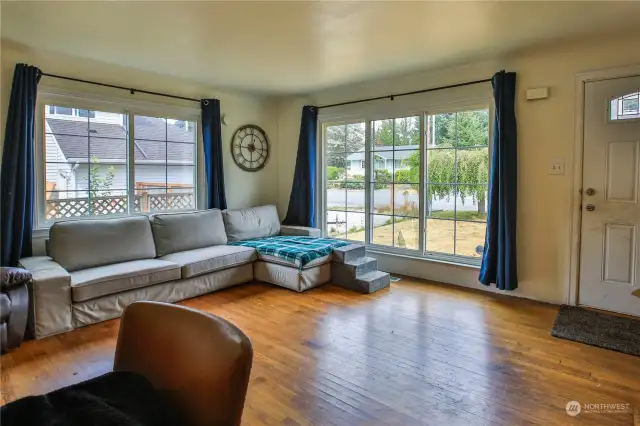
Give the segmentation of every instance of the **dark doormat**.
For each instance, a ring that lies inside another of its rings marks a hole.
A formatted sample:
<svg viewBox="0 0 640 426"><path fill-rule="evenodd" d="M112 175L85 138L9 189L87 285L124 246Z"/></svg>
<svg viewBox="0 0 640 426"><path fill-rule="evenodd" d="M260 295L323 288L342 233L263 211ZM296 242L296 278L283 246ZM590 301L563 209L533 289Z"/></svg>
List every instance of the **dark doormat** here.
<svg viewBox="0 0 640 426"><path fill-rule="evenodd" d="M584 308L562 305L559 311L551 332L551 336L583 343L632 355L640 356L640 319L636 319L592 311Z"/></svg>

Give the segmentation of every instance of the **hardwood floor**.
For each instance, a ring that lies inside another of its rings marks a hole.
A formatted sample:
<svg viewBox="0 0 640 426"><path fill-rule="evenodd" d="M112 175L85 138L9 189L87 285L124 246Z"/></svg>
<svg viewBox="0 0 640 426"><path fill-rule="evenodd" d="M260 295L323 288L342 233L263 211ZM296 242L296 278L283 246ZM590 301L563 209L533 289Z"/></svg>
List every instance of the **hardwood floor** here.
<svg viewBox="0 0 640 426"><path fill-rule="evenodd" d="M249 284L183 302L187 306L208 311L234 322L251 337L256 356L243 419L243 425L466 425L634 425L634 414L597 414L584 412L574 418L566 415L565 404L572 399L587 404L626 403L640 410L640 358L550 337L549 333L557 311L555 306L405 278L388 289L366 297L329 285L300 294L264 284ZM114 320L38 341L27 342L15 352L2 356L1 397L3 403L31 394L45 392L105 373L111 369L119 320Z"/></svg>

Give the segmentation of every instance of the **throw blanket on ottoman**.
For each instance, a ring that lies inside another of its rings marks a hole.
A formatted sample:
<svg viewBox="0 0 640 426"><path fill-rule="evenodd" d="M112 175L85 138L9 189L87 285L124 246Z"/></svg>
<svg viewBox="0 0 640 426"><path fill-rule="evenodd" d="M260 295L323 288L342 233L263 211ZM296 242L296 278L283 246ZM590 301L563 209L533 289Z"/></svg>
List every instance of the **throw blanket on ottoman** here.
<svg viewBox="0 0 640 426"><path fill-rule="evenodd" d="M303 236L278 236L272 237L254 239L229 243L231 245L236 245L256 248L259 254L274 256L292 262L298 263L300 268L316 259L331 254L334 248L345 246L352 243L339 240L324 238L319 238Z"/></svg>
<svg viewBox="0 0 640 426"><path fill-rule="evenodd" d="M2 426L179 426L187 425L184 418L172 409L166 400L143 376L128 372L112 372L105 375L40 396L29 396L3 406L0 410L0 419Z"/></svg>

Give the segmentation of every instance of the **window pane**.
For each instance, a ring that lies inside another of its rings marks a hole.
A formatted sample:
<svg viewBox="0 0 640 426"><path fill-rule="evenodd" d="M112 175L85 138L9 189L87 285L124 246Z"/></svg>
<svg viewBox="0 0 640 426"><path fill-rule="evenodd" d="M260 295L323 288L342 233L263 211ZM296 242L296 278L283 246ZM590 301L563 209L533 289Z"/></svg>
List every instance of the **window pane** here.
<svg viewBox="0 0 640 426"><path fill-rule="evenodd" d="M365 194L364 183L356 182L349 182L346 189L347 195L346 209L352 211L365 211Z"/></svg>
<svg viewBox="0 0 640 426"><path fill-rule="evenodd" d="M346 204L346 190L344 186L344 182L336 182L338 183L333 183L328 187L326 196L327 208L334 210L345 210Z"/></svg>
<svg viewBox="0 0 640 426"><path fill-rule="evenodd" d="M486 223L476 222L462 222L458 221L456 224L456 254L466 256L481 258L483 252L485 239L486 227Z"/></svg>
<svg viewBox="0 0 640 426"><path fill-rule="evenodd" d="M433 217L454 219L455 215L455 209L460 197L456 197L457 190L455 185L443 185L430 184L426 185L427 197L427 204L425 208L426 215Z"/></svg>
<svg viewBox="0 0 640 426"><path fill-rule="evenodd" d="M353 153L348 153L344 154L345 161L346 167L346 174L342 168L336 170L343 173L340 174L346 176L347 180L354 176L356 181L360 176L364 181L365 170L366 166L364 161L365 157L364 152L357 152ZM342 156L342 153L339 154Z"/></svg>
<svg viewBox="0 0 640 426"><path fill-rule="evenodd" d="M127 189L119 189L121 190L113 189L115 190L101 191L90 191L90 209L91 207L90 215L120 215L127 214L128 210L128 206Z"/></svg>
<svg viewBox="0 0 640 426"><path fill-rule="evenodd" d="M425 146L428 148L439 148L454 147L456 142L455 113L446 113L442 114L430 115L426 117L425 128Z"/></svg>
<svg viewBox="0 0 640 426"><path fill-rule="evenodd" d="M393 219L395 220L394 237L394 246L400 248L411 249L415 250L419 249L419 233L420 235L419 218L396 217Z"/></svg>
<svg viewBox="0 0 640 426"><path fill-rule="evenodd" d="M90 160L92 164L97 164L105 162L118 162L126 164L127 152L127 143L125 139L117 139L94 137L90 134L89 139L89 150Z"/></svg>
<svg viewBox="0 0 640 426"><path fill-rule="evenodd" d="M489 113L488 109L459 112L456 115L456 132L457 146L459 147L476 146L488 146L489 126Z"/></svg>
<svg viewBox="0 0 640 426"><path fill-rule="evenodd" d="M418 148L420 141L420 117L416 116L412 117L395 118L395 122L394 143L395 147L409 147Z"/></svg>
<svg viewBox="0 0 640 426"><path fill-rule="evenodd" d="M406 216L419 217L419 189L417 185L401 184L396 184L394 187L394 214L398 216Z"/></svg>
<svg viewBox="0 0 640 426"><path fill-rule="evenodd" d="M170 163L167 167L167 186L170 188L176 188L187 187L191 188L195 186L195 166L189 165L173 165Z"/></svg>
<svg viewBox="0 0 640 426"><path fill-rule="evenodd" d="M330 151L327 156L327 165L329 171L329 167L333 167L337 168L338 174L341 175L345 173L343 172L349 168L350 164L347 160L347 153L344 151Z"/></svg>
<svg viewBox="0 0 640 426"><path fill-rule="evenodd" d="M451 220L426 219L426 251L450 254L454 254L454 232L455 222Z"/></svg>
<svg viewBox="0 0 640 426"><path fill-rule="evenodd" d="M142 189L137 189L135 192L134 207L135 212L151 212L166 210L166 197L167 191L166 187L153 187L149 186Z"/></svg>
<svg viewBox="0 0 640 426"><path fill-rule="evenodd" d="M142 139L146 140L165 141L167 140L167 120L164 118L149 117L136 115L134 118L134 123L135 137L137 140Z"/></svg>
<svg viewBox="0 0 640 426"><path fill-rule="evenodd" d="M346 228L347 224L346 219L346 214L343 212L328 210L327 213L327 232L328 236L332 237L341 238L345 238L346 234Z"/></svg>
<svg viewBox="0 0 640 426"><path fill-rule="evenodd" d="M365 242L365 213L347 213L346 215L347 225L346 223L347 230L347 234L346 238L350 240Z"/></svg>
<svg viewBox="0 0 640 426"><path fill-rule="evenodd" d="M427 159L427 183L440 184L446 184L455 183L456 175L455 165L456 157L455 149L429 149L426 151Z"/></svg>
<svg viewBox="0 0 640 426"><path fill-rule="evenodd" d="M346 151L350 152L361 151L363 152L365 147L365 123L355 123L353 124L348 124L346 127Z"/></svg>
<svg viewBox="0 0 640 426"><path fill-rule="evenodd" d="M329 157L334 153L339 152L343 152L347 151L346 146L346 125L336 125L332 126L327 126L325 134L325 140L327 152Z"/></svg>
<svg viewBox="0 0 640 426"><path fill-rule="evenodd" d="M195 144L177 143L167 142L167 158L168 164L179 164L177 163L193 165L195 164Z"/></svg>
<svg viewBox="0 0 640 426"><path fill-rule="evenodd" d="M373 227L373 233L371 242L375 244L390 246L393 246L393 216L372 215Z"/></svg>
<svg viewBox="0 0 640 426"><path fill-rule="evenodd" d="M144 163L140 164L136 161L134 172L135 172L135 189L162 188L166 188L167 182L167 167L163 164L152 164Z"/></svg>
<svg viewBox="0 0 640 426"><path fill-rule="evenodd" d="M181 142L195 144L196 140L196 122L190 121L167 119L167 140L175 142Z"/></svg>
<svg viewBox="0 0 640 426"><path fill-rule="evenodd" d="M379 184L377 183L373 185L373 212L392 215L394 210L392 210L394 193L393 190L395 185L389 184Z"/></svg>
<svg viewBox="0 0 640 426"><path fill-rule="evenodd" d="M48 114L49 109L45 109L45 133L57 135L56 138L68 135L79 136L85 136L85 141L89 131L89 125L87 119L76 118L74 119L70 117L67 119L60 118L59 116Z"/></svg>
<svg viewBox="0 0 640 426"><path fill-rule="evenodd" d="M486 221L487 191L487 185L458 185L458 195L456 209L456 220Z"/></svg>
<svg viewBox="0 0 640 426"><path fill-rule="evenodd" d="M395 183L418 183L420 180L419 176L420 170L420 154L418 150L403 149L394 151L394 166L393 170Z"/></svg>
<svg viewBox="0 0 640 426"><path fill-rule="evenodd" d="M86 216L89 214L88 203L88 191L64 191L60 192L54 191L45 193L45 220L53 220L78 217Z"/></svg>
<svg viewBox="0 0 640 426"><path fill-rule="evenodd" d="M640 92L633 93L611 100L610 105L610 117L612 120L629 119L636 119L640 118Z"/></svg>
<svg viewBox="0 0 640 426"><path fill-rule="evenodd" d="M470 148L466 149L457 149L457 170L456 175L458 183L472 184L484 186L488 184L489 168L489 152L488 148Z"/></svg>
<svg viewBox="0 0 640 426"><path fill-rule="evenodd" d="M128 214L127 195L128 180L127 165L127 143L123 114L53 106L46 106L45 111L45 185L46 197L45 218L49 220L64 218L97 215Z"/></svg>
<svg viewBox="0 0 640 426"><path fill-rule="evenodd" d="M378 120L372 122L372 150L379 150L392 149L393 145L393 119L386 119L384 120Z"/></svg>
<svg viewBox="0 0 640 426"><path fill-rule="evenodd" d="M372 178L374 182L383 183L389 182L390 184L393 180L393 161L394 151L378 151L373 154L374 161L373 162L374 169Z"/></svg>

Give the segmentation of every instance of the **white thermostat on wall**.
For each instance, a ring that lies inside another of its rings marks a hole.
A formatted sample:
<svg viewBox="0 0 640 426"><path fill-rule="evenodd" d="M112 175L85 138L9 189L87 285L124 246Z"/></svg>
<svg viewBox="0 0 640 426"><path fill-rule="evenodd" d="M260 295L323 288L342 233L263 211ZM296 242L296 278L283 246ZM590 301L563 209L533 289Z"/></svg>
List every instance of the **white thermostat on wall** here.
<svg viewBox="0 0 640 426"><path fill-rule="evenodd" d="M529 100L533 100L544 99L548 98L549 94L549 90L548 87L540 87L542 88L537 88L527 89L526 94L526 99Z"/></svg>

